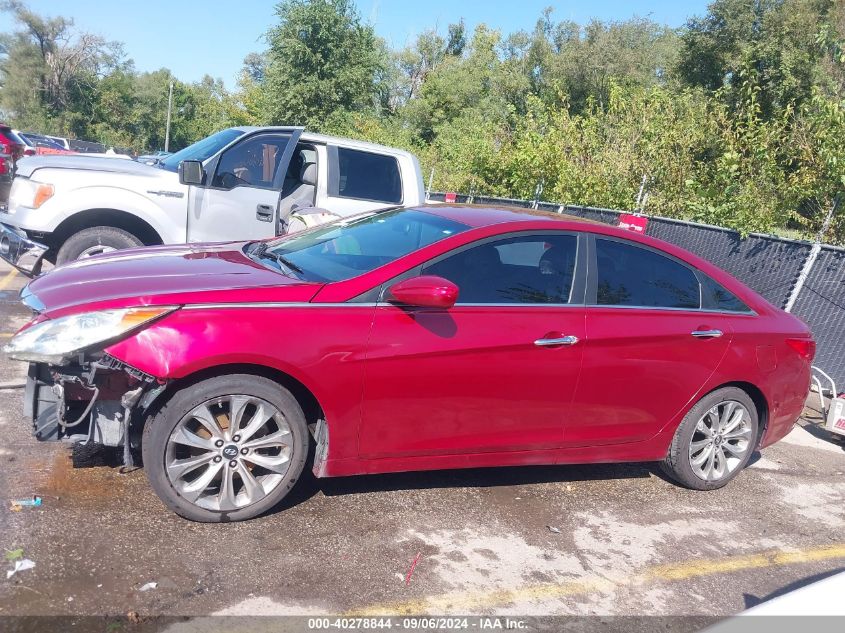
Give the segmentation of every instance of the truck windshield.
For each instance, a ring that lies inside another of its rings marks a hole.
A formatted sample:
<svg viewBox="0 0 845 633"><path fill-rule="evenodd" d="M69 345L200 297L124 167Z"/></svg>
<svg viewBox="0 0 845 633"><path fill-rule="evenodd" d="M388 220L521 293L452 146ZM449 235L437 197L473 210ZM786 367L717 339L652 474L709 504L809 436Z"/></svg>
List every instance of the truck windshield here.
<svg viewBox="0 0 845 633"><path fill-rule="evenodd" d="M180 163L185 160L193 160L204 161L215 154L221 149L245 133L240 130L231 128L223 130L201 140L173 154L158 163L160 167L169 171L176 172Z"/></svg>
<svg viewBox="0 0 845 633"><path fill-rule="evenodd" d="M293 234L278 241L253 243L246 248L250 256L278 269L284 273L308 281L332 282L348 279L368 272L430 244L467 230L469 226L424 211L396 209L351 217Z"/></svg>

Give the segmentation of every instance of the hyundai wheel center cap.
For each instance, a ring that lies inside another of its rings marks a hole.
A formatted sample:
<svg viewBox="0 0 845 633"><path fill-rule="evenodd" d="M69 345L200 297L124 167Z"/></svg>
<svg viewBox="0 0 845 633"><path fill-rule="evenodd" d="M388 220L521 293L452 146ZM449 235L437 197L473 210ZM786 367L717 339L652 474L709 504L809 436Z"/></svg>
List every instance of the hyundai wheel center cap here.
<svg viewBox="0 0 845 633"><path fill-rule="evenodd" d="M223 456L229 459L235 458L238 454L238 447L232 444L223 448L222 452Z"/></svg>

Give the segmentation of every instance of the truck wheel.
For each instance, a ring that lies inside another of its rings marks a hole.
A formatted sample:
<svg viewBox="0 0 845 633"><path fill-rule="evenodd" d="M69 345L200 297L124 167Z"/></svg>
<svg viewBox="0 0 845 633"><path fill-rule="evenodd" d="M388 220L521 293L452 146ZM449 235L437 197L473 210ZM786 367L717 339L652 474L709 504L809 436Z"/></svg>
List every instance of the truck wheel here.
<svg viewBox="0 0 845 633"><path fill-rule="evenodd" d="M100 226L84 229L70 236L59 249L56 258L56 264L58 265L104 253L142 246L143 242L131 233L115 227Z"/></svg>

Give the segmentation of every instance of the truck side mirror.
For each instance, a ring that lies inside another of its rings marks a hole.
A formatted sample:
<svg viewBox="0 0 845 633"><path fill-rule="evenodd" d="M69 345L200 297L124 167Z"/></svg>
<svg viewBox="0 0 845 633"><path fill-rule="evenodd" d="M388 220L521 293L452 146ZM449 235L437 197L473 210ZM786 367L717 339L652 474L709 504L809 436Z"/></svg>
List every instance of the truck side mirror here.
<svg viewBox="0 0 845 633"><path fill-rule="evenodd" d="M182 185L200 185L204 184L205 177L205 173L201 162L196 160L183 160L178 167L179 180Z"/></svg>

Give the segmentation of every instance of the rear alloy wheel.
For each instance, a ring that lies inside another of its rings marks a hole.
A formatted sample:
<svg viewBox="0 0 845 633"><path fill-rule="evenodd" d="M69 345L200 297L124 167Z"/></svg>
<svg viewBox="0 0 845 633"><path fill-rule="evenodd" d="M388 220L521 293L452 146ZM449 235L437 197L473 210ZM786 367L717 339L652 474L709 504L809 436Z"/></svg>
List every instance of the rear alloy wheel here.
<svg viewBox="0 0 845 633"><path fill-rule="evenodd" d="M265 378L239 375L213 378L179 391L147 426L143 445L144 463L152 486L170 508L185 518L207 522L234 521L252 518L273 507L286 495L300 475L307 455L308 435L303 413L293 396L281 386Z"/></svg>
<svg viewBox="0 0 845 633"><path fill-rule="evenodd" d="M707 395L692 408L680 425L671 444L669 454L662 464L663 470L671 477L683 485L693 489L706 490L722 487L735 477L748 462L756 446L759 423L756 407L746 392L738 388L730 387L717 390Z"/></svg>

